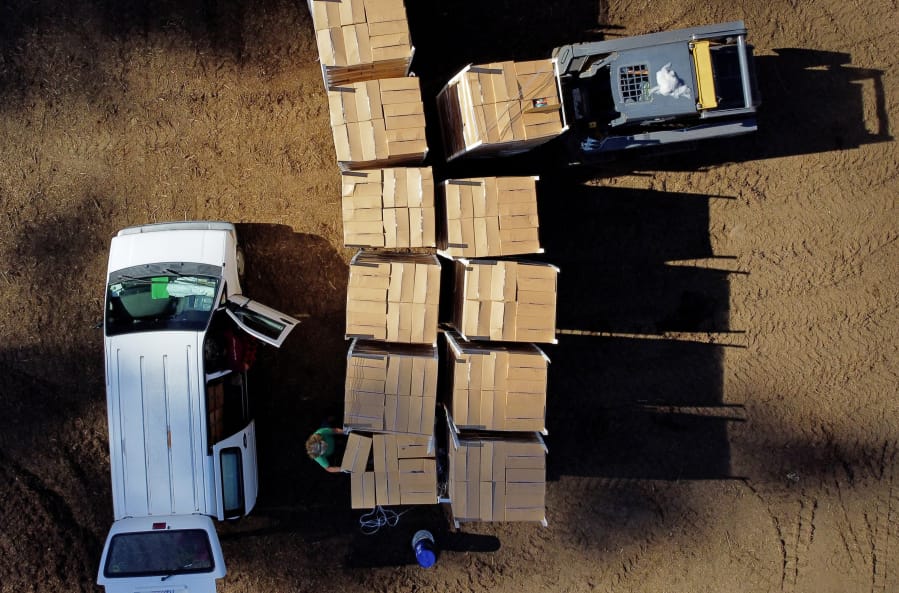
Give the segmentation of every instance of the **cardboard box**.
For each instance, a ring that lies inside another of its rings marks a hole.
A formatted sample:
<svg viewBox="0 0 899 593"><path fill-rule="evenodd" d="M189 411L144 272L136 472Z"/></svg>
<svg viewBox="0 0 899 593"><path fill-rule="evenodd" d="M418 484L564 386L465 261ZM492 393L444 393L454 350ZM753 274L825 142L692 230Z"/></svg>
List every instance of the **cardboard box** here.
<svg viewBox="0 0 899 593"><path fill-rule="evenodd" d="M453 77L438 95L438 112L448 161L470 152L488 155L511 154L528 150L563 133L568 128L560 98L560 85L555 72L555 60L549 59L526 62L504 62L468 66Z"/></svg>
<svg viewBox="0 0 899 593"><path fill-rule="evenodd" d="M400 20L405 20L406 16L404 5L402 0L364 0L365 7L368 21L372 23L389 22Z"/></svg>
<svg viewBox="0 0 899 593"><path fill-rule="evenodd" d="M364 0L309 0L314 29L318 31L348 25L367 23Z"/></svg>
<svg viewBox="0 0 899 593"><path fill-rule="evenodd" d="M420 439L433 435L437 394L438 355L434 346L387 344L353 339L348 353L345 392L344 427L369 431L399 433L406 435L400 443L405 450L421 452L428 444Z"/></svg>
<svg viewBox="0 0 899 593"><path fill-rule="evenodd" d="M401 460L420 458L433 457L435 453L435 439L433 435L419 435L399 434L394 436L396 443L397 458Z"/></svg>
<svg viewBox="0 0 899 593"><path fill-rule="evenodd" d="M374 472L358 472L351 474L351 508L356 509L367 509L376 507L375 478Z"/></svg>
<svg viewBox="0 0 899 593"><path fill-rule="evenodd" d="M400 77L353 83L328 91L330 118L337 159L343 169L348 170L368 169L400 164L419 163L424 159L428 151L425 133L425 119L418 78L412 77Z"/></svg>
<svg viewBox="0 0 899 593"><path fill-rule="evenodd" d="M224 384L222 380L207 384L206 392L207 404L207 420L208 436L209 442L219 442L225 435L223 434L224 426Z"/></svg>
<svg viewBox="0 0 899 593"><path fill-rule="evenodd" d="M440 262L435 255L421 254L379 253L359 251L351 260L347 293L347 323L346 336L400 343L436 345L438 308L440 287Z"/></svg>
<svg viewBox="0 0 899 593"><path fill-rule="evenodd" d="M435 504L437 500L437 480L436 459L430 458L428 459L405 459L399 460L398 477L401 504Z"/></svg>
<svg viewBox="0 0 899 593"><path fill-rule="evenodd" d="M550 264L533 262L482 259L473 260L461 258L454 262L453 326L465 340L491 340L495 341L556 343L555 329L558 268Z"/></svg>
<svg viewBox="0 0 899 593"><path fill-rule="evenodd" d="M345 246L399 248L436 247L436 224L433 175L430 167L422 168L391 168L342 172L342 207L344 231L344 242Z"/></svg>
<svg viewBox="0 0 899 593"><path fill-rule="evenodd" d="M372 447L372 439L357 433L351 433L348 437L347 444L342 461L341 467L341 471L353 473L361 473L365 472L371 451Z"/></svg>
<svg viewBox="0 0 899 593"><path fill-rule="evenodd" d="M474 430L526 432L535 431L545 433L546 391L549 359L542 350L533 344L503 344L488 342L464 342L456 332L444 332L446 341L449 389L448 406L456 430Z"/></svg>
<svg viewBox="0 0 899 593"><path fill-rule="evenodd" d="M536 182L539 178L533 177L495 177L446 180L440 184L440 206L445 224L441 231L438 241L439 254L449 258L464 257L496 257L544 252L539 242Z"/></svg>
<svg viewBox="0 0 899 593"><path fill-rule="evenodd" d="M450 427L450 444L448 452L450 506L454 520L458 523L471 522L535 521L545 523L545 462L547 450L539 435L500 438L495 436L457 436Z"/></svg>

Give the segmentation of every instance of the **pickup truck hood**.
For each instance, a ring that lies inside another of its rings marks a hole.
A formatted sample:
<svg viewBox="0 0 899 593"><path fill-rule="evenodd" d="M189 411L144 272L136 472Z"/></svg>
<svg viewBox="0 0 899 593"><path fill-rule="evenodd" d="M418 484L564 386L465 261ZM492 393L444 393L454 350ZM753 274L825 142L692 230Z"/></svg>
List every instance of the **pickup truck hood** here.
<svg viewBox="0 0 899 593"><path fill-rule="evenodd" d="M106 337L106 359L107 401L110 437L110 458L115 519L213 512L205 495L209 488L211 465L206 454L206 419L202 414L205 381L202 372L203 332L159 331Z"/></svg>

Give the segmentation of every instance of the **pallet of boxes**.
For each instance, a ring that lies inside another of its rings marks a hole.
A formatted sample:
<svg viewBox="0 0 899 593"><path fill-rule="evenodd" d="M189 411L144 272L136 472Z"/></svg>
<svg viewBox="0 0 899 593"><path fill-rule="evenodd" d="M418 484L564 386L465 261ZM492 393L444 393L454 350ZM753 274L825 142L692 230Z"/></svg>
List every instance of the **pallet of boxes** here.
<svg viewBox="0 0 899 593"><path fill-rule="evenodd" d="M545 429L548 358L535 343L555 343L557 267L541 262L507 258L540 252L535 176L447 180L441 186L439 209L444 222L438 240L438 253L452 261L454 276L451 331L445 332L448 387L444 403L447 412L449 509L455 525L468 522L531 521L546 523L545 510L546 447L542 437Z"/></svg>
<svg viewBox="0 0 899 593"><path fill-rule="evenodd" d="M351 430L341 470L351 473L351 506L357 509L396 505L436 504L438 499L436 451L434 434L437 393L438 354L436 349L440 264L435 255L361 251L351 260L347 299L346 337L352 340L348 354L345 387L344 429Z"/></svg>
<svg viewBox="0 0 899 593"><path fill-rule="evenodd" d="M437 337L441 266L435 254L396 251L405 248L433 248L436 244L433 176L429 167L395 167L342 172L342 204L345 246L362 247L350 261L346 310L346 337L352 340L348 353L345 388L344 428L350 432L341 470L351 473L351 500L353 509L366 509L378 506L433 504L439 502L435 434L438 364Z"/></svg>
<svg viewBox="0 0 899 593"><path fill-rule="evenodd" d="M418 78L409 75L414 50L411 41L403 0L308 0L316 36L325 87L328 95L330 120L338 164L342 170L370 169L400 164L421 163L427 154L424 113Z"/></svg>
<svg viewBox="0 0 899 593"><path fill-rule="evenodd" d="M377 169L343 171L341 175L344 245L348 247L399 249L436 247L436 220L434 198L434 182L431 167L393 167Z"/></svg>
<svg viewBox="0 0 899 593"><path fill-rule="evenodd" d="M437 105L446 159L451 160L467 155L500 156L523 152L549 141L567 130L568 126L561 102L561 88L555 58L523 62L503 62L468 66L451 78L437 96Z"/></svg>
<svg viewBox="0 0 899 593"><path fill-rule="evenodd" d="M346 338L352 341L347 356L344 427L350 433L341 469L351 474L352 508L373 508L377 506L437 503L437 478L434 430L436 405L438 356L436 344L440 264L435 254L399 253L397 249L436 248L434 184L430 167L420 167L428 152L419 79L409 76L413 50L403 0L307 0L313 19L323 77L328 97L330 119L342 189L341 200L345 246L361 248L350 262L346 314Z"/></svg>
<svg viewBox="0 0 899 593"><path fill-rule="evenodd" d="M414 53L403 0L307 0L312 17L325 86L329 89L367 80L404 77L408 75Z"/></svg>
<svg viewBox="0 0 899 593"><path fill-rule="evenodd" d="M330 119L337 160L341 170L371 169L405 164L422 163L428 151L425 133L425 119L418 78L412 77L402 77L358 82L328 91Z"/></svg>

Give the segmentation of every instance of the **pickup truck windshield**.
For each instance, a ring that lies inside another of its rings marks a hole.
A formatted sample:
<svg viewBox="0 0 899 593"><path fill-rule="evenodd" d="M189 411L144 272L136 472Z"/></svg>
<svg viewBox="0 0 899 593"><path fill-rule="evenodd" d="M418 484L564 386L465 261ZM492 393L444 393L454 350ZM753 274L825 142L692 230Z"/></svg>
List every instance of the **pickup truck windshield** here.
<svg viewBox="0 0 899 593"><path fill-rule="evenodd" d="M203 529L189 529L185 530L167 530L116 534L111 540L103 575L109 578L151 576L156 575L171 576L181 574L211 572L215 567L208 535Z"/></svg>
<svg viewBox="0 0 899 593"><path fill-rule="evenodd" d="M210 276L171 274L162 273L149 276L138 277L119 274L108 286L106 304L106 334L111 335L133 332L157 330L177 330L200 331L206 328L216 301L220 279Z"/></svg>

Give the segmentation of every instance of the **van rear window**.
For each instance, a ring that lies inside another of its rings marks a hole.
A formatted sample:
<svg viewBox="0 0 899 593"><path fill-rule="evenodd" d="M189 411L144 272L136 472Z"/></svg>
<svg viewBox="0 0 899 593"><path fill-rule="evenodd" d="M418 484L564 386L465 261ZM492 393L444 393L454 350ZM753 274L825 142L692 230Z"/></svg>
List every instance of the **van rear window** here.
<svg viewBox="0 0 899 593"><path fill-rule="evenodd" d="M215 567L208 535L203 529L190 529L186 530L168 530L117 534L112 538L103 574L108 578L182 574L211 572Z"/></svg>

